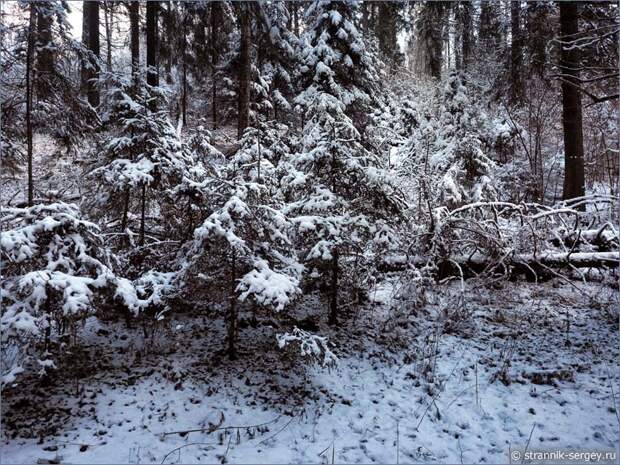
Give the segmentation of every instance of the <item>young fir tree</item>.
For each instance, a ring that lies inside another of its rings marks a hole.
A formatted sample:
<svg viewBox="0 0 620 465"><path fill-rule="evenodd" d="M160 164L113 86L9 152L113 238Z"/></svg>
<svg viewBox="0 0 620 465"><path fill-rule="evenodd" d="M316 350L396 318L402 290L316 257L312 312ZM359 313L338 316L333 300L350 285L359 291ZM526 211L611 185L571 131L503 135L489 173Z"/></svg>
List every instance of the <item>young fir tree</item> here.
<svg viewBox="0 0 620 465"><path fill-rule="evenodd" d="M355 25L355 18L357 11L357 2L353 0L341 1L314 0L306 11L306 18L309 28L304 36L300 46L301 64L301 93L296 100L303 111L307 111L316 95L327 93L343 103L346 115L354 120L356 127L360 128L363 114L372 100L379 80L378 61L366 46L362 35Z"/></svg>
<svg viewBox="0 0 620 465"><path fill-rule="evenodd" d="M0 252L3 263L3 277L1 289L2 312L0 321L3 374L3 383L14 378L34 356L42 355L32 343L44 339L43 351L48 351L52 327L62 334L71 325L115 300L132 312L137 314L143 306L132 283L126 279L118 277L112 269L113 261L104 244L103 238L97 226L83 219L76 205L59 202L47 205L38 205L26 208L8 208L3 210L0 222L3 231L0 236ZM11 366L5 366L7 351L14 350L17 346L17 357L10 357Z"/></svg>
<svg viewBox="0 0 620 465"><path fill-rule="evenodd" d="M211 132L203 125L195 127L189 128L187 132L187 145L192 154L193 163L182 177L181 181L170 190L170 198L161 206L163 214L164 230L174 233L172 238L184 242L192 239L194 231L207 217L212 212L213 202L214 181L220 178L217 167L225 161L225 157L217 148L213 146Z"/></svg>
<svg viewBox="0 0 620 465"><path fill-rule="evenodd" d="M264 91L259 90L258 95L264 95L269 103L268 109L273 110L273 117L276 121L282 112L291 110L290 102L293 92L292 74L295 64L297 44L298 40L289 28L290 14L286 2L262 2L257 4L257 81L255 85L260 87L264 86Z"/></svg>
<svg viewBox="0 0 620 465"><path fill-rule="evenodd" d="M303 81L306 86L296 100L304 113L305 124L301 141L301 151L293 156L291 165L292 171L287 176L292 180L285 187L293 190L293 199L285 211L293 217L304 259L329 276L330 300L329 323L336 324L338 315L338 290L342 262L348 265L364 255L368 239L376 232L375 221L399 214L401 202L396 190L389 181L381 159L362 144L362 138L352 119L371 101L370 93L377 81L372 58L367 52L361 35L354 25L356 2L349 2L316 0L308 9L307 16L310 25L305 42L307 47L303 54Z"/></svg>
<svg viewBox="0 0 620 465"><path fill-rule="evenodd" d="M143 79L138 80L115 76L110 76L107 97L111 111L105 116L106 121L117 132L117 136L102 143L99 157L96 161L96 167L90 175L100 182L99 186L106 188L97 199L97 204L112 212L120 213L121 217L115 219L122 232L127 232L130 238L132 234L128 229L133 211L139 210L139 243L144 244L146 232L146 217L151 201L156 208L165 198L166 190L178 184L192 163L191 153L187 146L181 142L165 111L158 108L164 108L165 97L158 87L152 87L145 83Z"/></svg>
<svg viewBox="0 0 620 465"><path fill-rule="evenodd" d="M275 195L276 173L272 157L276 154L267 141L268 130L263 132L263 138L255 128L247 128L240 142L239 150L219 174L219 178L201 186L211 190L211 197L216 199L212 212L195 232L187 253L190 258L183 264L180 274L180 279L186 287L199 286L212 288L211 297L220 290L228 301L227 316L227 354L234 359L237 353L238 322L239 306L247 301L258 307L280 312L300 293L299 284L302 267L297 260L292 243L289 239L290 221L281 213L281 203ZM197 279L201 280L200 284L193 283ZM201 273L196 276L197 268Z"/></svg>
<svg viewBox="0 0 620 465"><path fill-rule="evenodd" d="M446 80L442 91L428 102L427 108L437 108L436 111L422 111L418 118L419 124L408 142L403 147L401 157L405 161L403 168L413 181L414 187L414 196L421 210L432 216L432 211L435 207L442 206L454 208L467 203L496 199L497 192L493 181L495 164L489 154L493 146L491 125L485 111L471 89L466 87L459 72L452 72Z"/></svg>

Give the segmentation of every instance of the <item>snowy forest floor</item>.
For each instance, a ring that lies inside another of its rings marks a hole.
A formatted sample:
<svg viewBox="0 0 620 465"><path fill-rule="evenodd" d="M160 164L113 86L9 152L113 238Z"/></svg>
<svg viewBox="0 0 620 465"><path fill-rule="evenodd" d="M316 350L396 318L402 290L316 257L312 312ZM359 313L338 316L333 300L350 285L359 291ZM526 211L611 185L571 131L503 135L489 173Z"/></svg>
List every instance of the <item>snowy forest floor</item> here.
<svg viewBox="0 0 620 465"><path fill-rule="evenodd" d="M103 322L91 317L60 363L69 376L47 380L26 378L3 392L2 407L3 433L1 463L34 463L43 458L70 463L294 463L388 462L509 463L509 449L613 448L620 434L617 407L620 385L617 317L607 313L616 291L596 284L581 285L587 296L564 283L508 283L502 288L468 290L461 304L457 285L438 286L439 297L416 313L393 314L399 303L391 298L396 280L388 277L371 295L372 303L357 308L337 329L325 325L326 305L315 295L308 295L296 311L300 318L313 314L319 323L318 334L329 336L340 363L331 371L284 357L275 342L275 334L290 328L274 328L268 324L244 325L240 332L240 359L232 362L222 355L224 329L219 319L170 313L154 337L135 343L139 327L129 333L122 321ZM163 433L211 427L218 430L164 435Z"/></svg>

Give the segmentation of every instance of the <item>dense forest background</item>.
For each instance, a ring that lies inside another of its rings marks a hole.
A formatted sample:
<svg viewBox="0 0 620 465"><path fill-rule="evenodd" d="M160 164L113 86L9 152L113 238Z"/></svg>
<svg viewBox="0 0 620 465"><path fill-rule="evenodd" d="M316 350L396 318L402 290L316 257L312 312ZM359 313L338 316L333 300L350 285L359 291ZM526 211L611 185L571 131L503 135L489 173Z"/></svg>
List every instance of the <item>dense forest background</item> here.
<svg viewBox="0 0 620 465"><path fill-rule="evenodd" d="M200 341L215 341L210 354L237 361L265 353L251 342L261 338L289 355L332 367L351 337L379 340L395 351L411 319L420 323L430 305L440 305L441 334L467 332L473 304L466 292L491 292L485 302L511 302L492 293L526 284L550 293L558 288L603 313L605 321L617 322L619 132L618 127L618 6L617 2L487 1L95 1L2 1L0 60L1 131L2 383L7 394L32 386L76 377L77 362L93 345L85 339L94 320L101 343L110 345L115 331L104 325L121 325L141 358L163 338L186 344L170 335L184 325L170 322L182 316L200 321ZM441 389L432 374L436 364L423 364L432 403ZM384 308L375 315L363 324L363 309ZM495 377L509 383L504 359ZM379 301L388 284L391 298Z"/></svg>

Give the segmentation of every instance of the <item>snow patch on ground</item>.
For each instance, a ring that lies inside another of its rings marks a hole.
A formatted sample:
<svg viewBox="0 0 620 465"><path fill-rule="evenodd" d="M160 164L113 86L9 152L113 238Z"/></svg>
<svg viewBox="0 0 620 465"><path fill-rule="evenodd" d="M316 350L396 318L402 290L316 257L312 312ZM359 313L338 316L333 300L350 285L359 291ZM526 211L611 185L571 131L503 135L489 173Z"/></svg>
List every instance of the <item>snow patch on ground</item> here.
<svg viewBox="0 0 620 465"><path fill-rule="evenodd" d="M3 463L33 463L42 458L76 463L248 463L331 463L367 463L371 462L508 463L508 449L524 448L531 433L530 448L614 448L620 431L612 388L619 395L617 326L566 286L515 284L516 290L473 291L465 301L471 315L456 326L456 318L447 319L432 305L397 322L399 330L387 330L388 305L393 294L390 282L379 282L371 304L358 310L357 316L338 330L322 325L318 333L329 337L340 360L331 371L284 358L277 348L275 335L285 329L248 325L241 331L242 359L231 362L219 353L225 329L200 317L177 316L165 322L154 339L132 344L122 323L105 323L92 318L87 321L81 347L67 348L73 364L83 369L45 386L37 379L29 379L3 393ZM304 309L325 317L325 310L313 304ZM183 434L162 434L202 428L206 431Z"/></svg>

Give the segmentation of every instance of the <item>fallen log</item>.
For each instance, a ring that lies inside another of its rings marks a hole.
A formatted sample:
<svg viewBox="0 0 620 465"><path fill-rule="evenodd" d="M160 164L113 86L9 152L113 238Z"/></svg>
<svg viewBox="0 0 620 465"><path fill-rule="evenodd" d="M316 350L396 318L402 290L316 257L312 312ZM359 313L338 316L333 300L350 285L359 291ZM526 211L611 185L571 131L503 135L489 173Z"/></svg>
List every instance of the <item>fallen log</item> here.
<svg viewBox="0 0 620 465"><path fill-rule="evenodd" d="M597 229L571 231L570 233L561 238L552 239L552 243L556 246L563 245L571 249L581 250L583 246L589 247L589 250L600 252L610 252L618 249L620 242L617 232L609 222Z"/></svg>
<svg viewBox="0 0 620 465"><path fill-rule="evenodd" d="M421 268L430 265L436 265L436 278L440 280L453 276L473 277L483 273L508 275L512 279L524 274L527 280L545 280L554 276L550 269L560 269L568 267L581 268L614 269L620 266L620 252L567 252L565 253L547 253L538 255L530 254L517 254L507 257L503 260L494 259L478 254L471 257L457 257L450 259L441 259L433 261L431 257L417 257L408 259L404 256L390 256L383 258L377 267L379 271L386 272L404 271L409 268Z"/></svg>

